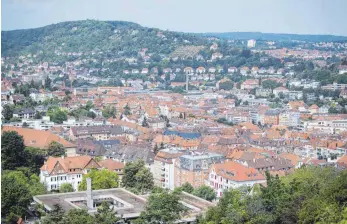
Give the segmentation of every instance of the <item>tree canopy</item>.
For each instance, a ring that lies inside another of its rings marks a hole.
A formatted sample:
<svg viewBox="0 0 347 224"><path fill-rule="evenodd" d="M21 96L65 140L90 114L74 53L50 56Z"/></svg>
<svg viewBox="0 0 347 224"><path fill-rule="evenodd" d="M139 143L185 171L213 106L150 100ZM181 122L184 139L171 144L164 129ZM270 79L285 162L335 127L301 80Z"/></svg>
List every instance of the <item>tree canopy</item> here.
<svg viewBox="0 0 347 224"><path fill-rule="evenodd" d="M50 117L51 121L56 122L54 123L62 124L64 120L65 122L67 119L67 112L59 108L55 107L52 107L48 109L47 114Z"/></svg>
<svg viewBox="0 0 347 224"><path fill-rule="evenodd" d="M100 206L97 208L97 212L95 215L95 219L96 223L109 224L113 224L117 222L120 219L115 216L116 212L112 209L114 208L110 208L108 203L106 202L102 202Z"/></svg>
<svg viewBox="0 0 347 224"><path fill-rule="evenodd" d="M143 223L173 223L181 217L184 211L186 211L185 207L179 202L179 196L177 192L164 192L158 193L152 193L149 197L145 209L141 214L140 219Z"/></svg>
<svg viewBox="0 0 347 224"><path fill-rule="evenodd" d="M65 150L63 145L57 142L54 141L50 143L47 150L47 154L48 156L59 157L65 155Z"/></svg>
<svg viewBox="0 0 347 224"><path fill-rule="evenodd" d="M116 114L116 109L115 107L111 105L107 105L102 112L102 114L106 119L111 118L115 118Z"/></svg>
<svg viewBox="0 0 347 224"><path fill-rule="evenodd" d="M13 170L18 167L24 166L26 163L26 155L24 149L25 149L23 137L19 135L18 134L17 132L13 131L7 131L9 132L4 132L1 137L1 156L2 162L1 166L3 170Z"/></svg>
<svg viewBox="0 0 347 224"><path fill-rule="evenodd" d="M274 89L280 86L281 86L281 84L276 82L277 81L270 80L266 80L262 82L262 87L265 89Z"/></svg>
<svg viewBox="0 0 347 224"><path fill-rule="evenodd" d="M13 175L2 175L1 180L1 213L2 217L6 217L12 213L12 216L20 217L24 214L26 209L29 205L32 200L32 196L29 190L24 182L19 180Z"/></svg>
<svg viewBox="0 0 347 224"><path fill-rule="evenodd" d="M241 190L235 189L224 191L216 207L210 208L204 216L198 222L203 224L212 223L267 223L271 224L280 223L344 223L345 219L345 208L347 200L347 172L338 170L334 168L304 167L289 175L282 178L275 176L270 176L267 172L267 183L266 187L254 188L252 194L250 194L250 189Z"/></svg>
<svg viewBox="0 0 347 224"><path fill-rule="evenodd" d="M88 174L84 175L82 181L78 187L79 190L82 191L87 189L86 181L87 177L92 179L92 188L93 190L104 189L114 188L118 187L119 183L119 178L116 172L110 171L106 169L96 170L98 169L92 169Z"/></svg>
<svg viewBox="0 0 347 224"><path fill-rule="evenodd" d="M149 169L145 167L145 164L143 160L138 160L134 162L129 162L125 164L124 170L124 174L122 178L122 183L125 188L133 189L134 190L142 193L150 191L153 187L154 185L154 181L153 176Z"/></svg>
<svg viewBox="0 0 347 224"><path fill-rule="evenodd" d="M213 201L216 197L216 193L215 192L211 187L207 186L200 186L200 187L193 190L192 194L199 197L209 201Z"/></svg>
<svg viewBox="0 0 347 224"><path fill-rule="evenodd" d="M68 183L64 183L60 185L59 192L62 193L72 192L74 191L72 185Z"/></svg>

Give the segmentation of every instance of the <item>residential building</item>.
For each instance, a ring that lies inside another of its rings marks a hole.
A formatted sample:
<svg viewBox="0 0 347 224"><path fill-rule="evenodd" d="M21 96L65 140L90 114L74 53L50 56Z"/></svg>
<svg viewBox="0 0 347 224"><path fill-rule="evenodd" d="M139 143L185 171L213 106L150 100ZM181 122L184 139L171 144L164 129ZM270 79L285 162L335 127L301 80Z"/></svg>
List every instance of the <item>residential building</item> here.
<svg viewBox="0 0 347 224"><path fill-rule="evenodd" d="M84 126L82 127L71 127L70 130L70 139L73 140L81 139L86 138L93 138L96 140L108 140L113 137L120 136L124 134L123 128L120 126Z"/></svg>
<svg viewBox="0 0 347 224"><path fill-rule="evenodd" d="M339 69L339 74L343 74L347 73L347 65L340 65L338 69Z"/></svg>
<svg viewBox="0 0 347 224"><path fill-rule="evenodd" d="M153 152L153 146L147 143L137 142L138 143L119 145L115 145L108 149L105 154L104 157L106 159L110 159L124 163L129 162L133 162L137 160L143 160L146 164L147 167L151 167L153 165L155 156Z"/></svg>
<svg viewBox="0 0 347 224"><path fill-rule="evenodd" d="M249 89L247 90L258 88L259 86L259 80L257 79L247 79L249 80L245 80L241 85L241 89Z"/></svg>
<svg viewBox="0 0 347 224"><path fill-rule="evenodd" d="M78 192L78 186L82 180L83 174L87 174L91 169L100 169L101 167L92 157L86 156L78 156L76 157L49 157L48 159L40 169L40 182L44 184L48 191L55 190L59 190L61 185L65 183L71 184L74 190Z"/></svg>
<svg viewBox="0 0 347 224"><path fill-rule="evenodd" d="M215 60L223 58L223 54L222 54L218 52L214 53L213 53L211 57L211 60Z"/></svg>
<svg viewBox="0 0 347 224"><path fill-rule="evenodd" d="M264 124L274 125L278 125L279 123L279 117L280 111L275 109L270 109L265 112L264 120Z"/></svg>
<svg viewBox="0 0 347 224"><path fill-rule="evenodd" d="M269 97L271 95L272 91L273 90L269 89L257 88L256 91L256 96L259 97Z"/></svg>
<svg viewBox="0 0 347 224"><path fill-rule="evenodd" d="M117 173L121 181L123 175L124 169L124 163L110 159L106 159L98 162L99 165L103 168L113 172Z"/></svg>
<svg viewBox="0 0 347 224"><path fill-rule="evenodd" d="M289 90L287 88L283 87L278 87L273 90L273 95L274 93L275 97L279 97L281 93L282 94L283 94L284 97L285 95L285 94L289 92Z"/></svg>
<svg viewBox="0 0 347 224"><path fill-rule="evenodd" d="M190 154L183 155L178 158L175 165L175 186L178 187L187 182L191 184L194 187L199 187L203 185L208 175L209 169L212 164L224 162L225 158L223 155L215 153L205 152L190 151Z"/></svg>
<svg viewBox="0 0 347 224"><path fill-rule="evenodd" d="M168 149L164 149L159 151L156 156L155 156L153 165L151 171L152 171L155 185L161 187L172 190L175 188L175 162L178 158L180 156L184 154L184 153L175 149L169 148Z"/></svg>
<svg viewBox="0 0 347 224"><path fill-rule="evenodd" d="M333 84L329 84L325 86L322 86L322 89L329 90L342 90L347 89L347 84L339 84L335 82Z"/></svg>
<svg viewBox="0 0 347 224"><path fill-rule="evenodd" d="M13 112L13 117L23 119L30 119L34 118L35 114L35 111L33 109L29 108L21 108L19 109L15 109Z"/></svg>
<svg viewBox="0 0 347 224"><path fill-rule="evenodd" d="M65 149L66 150L75 149L76 146L73 144L60 137L59 136L47 131L37 130L25 128L12 127L6 126L2 128L2 132L7 131L15 131L24 138L24 145L30 147L34 147L43 149L47 149L48 148L50 143L52 142L56 142L62 144Z"/></svg>
<svg viewBox="0 0 347 224"><path fill-rule="evenodd" d="M299 125L300 123L300 114L299 112L291 111L285 111L284 113L280 113L279 116L279 125L282 125L290 127L295 127Z"/></svg>
<svg viewBox="0 0 347 224"><path fill-rule="evenodd" d="M219 164L213 164L210 169L207 182L209 186L215 190L217 197L221 197L224 191L230 189L234 189L240 187L251 187L256 184L266 183L266 179L263 174L259 173L255 168L243 166L242 164L235 162L231 161L227 161Z"/></svg>

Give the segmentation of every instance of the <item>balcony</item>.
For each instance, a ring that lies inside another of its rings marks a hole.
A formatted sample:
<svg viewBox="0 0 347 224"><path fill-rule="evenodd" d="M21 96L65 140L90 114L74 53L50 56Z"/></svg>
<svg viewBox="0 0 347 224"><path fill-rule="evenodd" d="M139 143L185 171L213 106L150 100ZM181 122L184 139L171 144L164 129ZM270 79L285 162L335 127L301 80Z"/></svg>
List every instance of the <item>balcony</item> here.
<svg viewBox="0 0 347 224"><path fill-rule="evenodd" d="M162 171L166 171L165 170L164 166L163 168L161 168Z"/></svg>
<svg viewBox="0 0 347 224"><path fill-rule="evenodd" d="M165 182L165 178L161 178L161 182Z"/></svg>

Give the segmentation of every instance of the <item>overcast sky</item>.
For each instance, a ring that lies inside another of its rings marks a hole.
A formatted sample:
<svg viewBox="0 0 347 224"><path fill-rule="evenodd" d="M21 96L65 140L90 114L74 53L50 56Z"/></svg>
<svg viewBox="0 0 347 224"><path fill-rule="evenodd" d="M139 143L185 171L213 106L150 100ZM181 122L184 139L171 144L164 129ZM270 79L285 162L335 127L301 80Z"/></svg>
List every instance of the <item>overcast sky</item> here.
<svg viewBox="0 0 347 224"><path fill-rule="evenodd" d="M331 34L347 36L347 0L2 0L2 30L8 30L39 27L64 21L79 20L87 19L132 21L144 26L176 31L193 32L222 32L245 31L255 31L277 33L320 34Z"/></svg>

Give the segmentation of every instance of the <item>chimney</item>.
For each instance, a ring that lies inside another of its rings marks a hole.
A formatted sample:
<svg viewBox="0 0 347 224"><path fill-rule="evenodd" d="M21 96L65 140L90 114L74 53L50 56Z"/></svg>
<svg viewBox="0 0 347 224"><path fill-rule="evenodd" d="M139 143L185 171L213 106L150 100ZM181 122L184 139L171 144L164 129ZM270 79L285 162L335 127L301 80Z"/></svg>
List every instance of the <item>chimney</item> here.
<svg viewBox="0 0 347 224"><path fill-rule="evenodd" d="M94 210L93 202L92 189L91 182L91 178L87 178L86 180L87 186L87 192L86 190L87 198L87 205L88 209L92 210L93 208Z"/></svg>

